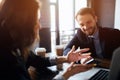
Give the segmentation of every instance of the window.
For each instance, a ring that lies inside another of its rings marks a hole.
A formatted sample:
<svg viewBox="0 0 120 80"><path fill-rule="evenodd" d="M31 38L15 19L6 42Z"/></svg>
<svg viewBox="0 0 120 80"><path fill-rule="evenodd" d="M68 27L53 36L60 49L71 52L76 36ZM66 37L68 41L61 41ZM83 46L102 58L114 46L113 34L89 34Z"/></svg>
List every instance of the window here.
<svg viewBox="0 0 120 80"><path fill-rule="evenodd" d="M3 0L0 0L0 4L1 2Z"/></svg>
<svg viewBox="0 0 120 80"><path fill-rule="evenodd" d="M87 0L75 0L75 15L79 10L79 9L83 7L87 7ZM75 28L78 28L79 26L77 22L75 20Z"/></svg>
<svg viewBox="0 0 120 80"><path fill-rule="evenodd" d="M78 23L75 21L75 15L79 9L83 7L87 7L87 0L50 0L50 11L51 17L50 15L51 21L51 42L52 40L51 44L55 45L55 44L65 44L71 40L75 31L74 29L77 27L79 27ZM58 39L60 40L59 42L58 40ZM58 41L58 42L58 43L56 42Z"/></svg>
<svg viewBox="0 0 120 80"><path fill-rule="evenodd" d="M79 9L83 7L87 7L87 0L58 0L59 15L59 24L60 38L60 44L65 44L69 42L72 38L74 34L74 29L80 26L78 24L75 20L75 15L78 11Z"/></svg>
<svg viewBox="0 0 120 80"><path fill-rule="evenodd" d="M59 3L59 27L60 31L72 30L74 28L73 25L74 21L73 23L74 15L73 7L74 3L73 5L73 0L59 0L58 5Z"/></svg>
<svg viewBox="0 0 120 80"><path fill-rule="evenodd" d="M120 31L120 21L119 23L120 19L120 15L119 17L120 10L119 6L120 7L119 3L120 5L120 0L116 0L115 11L115 25L114 23L115 28L119 29Z"/></svg>
<svg viewBox="0 0 120 80"><path fill-rule="evenodd" d="M56 3L58 1L56 0L50 0L50 3Z"/></svg>
<svg viewBox="0 0 120 80"><path fill-rule="evenodd" d="M56 15L55 17L56 13L55 8L56 10L55 4L51 4L53 5L50 5L50 15L51 21L50 19L51 23L50 21L51 29L50 28L51 32L51 41L52 47L51 45L52 51L53 52L54 51L56 42Z"/></svg>
<svg viewBox="0 0 120 80"><path fill-rule="evenodd" d="M55 31L56 30L55 23L56 16L55 15L55 5L51 5L50 7L50 11L51 21L50 19L51 23L50 21L51 25L51 31Z"/></svg>

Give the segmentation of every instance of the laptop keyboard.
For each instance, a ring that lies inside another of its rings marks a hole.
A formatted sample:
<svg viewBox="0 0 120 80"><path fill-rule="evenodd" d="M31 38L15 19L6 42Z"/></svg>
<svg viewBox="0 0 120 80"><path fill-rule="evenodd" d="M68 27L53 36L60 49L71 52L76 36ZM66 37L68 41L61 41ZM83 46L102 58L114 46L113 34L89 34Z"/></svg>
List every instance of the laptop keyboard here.
<svg viewBox="0 0 120 80"><path fill-rule="evenodd" d="M108 75L109 71L103 70L99 70L97 73L92 76L89 80L108 80Z"/></svg>

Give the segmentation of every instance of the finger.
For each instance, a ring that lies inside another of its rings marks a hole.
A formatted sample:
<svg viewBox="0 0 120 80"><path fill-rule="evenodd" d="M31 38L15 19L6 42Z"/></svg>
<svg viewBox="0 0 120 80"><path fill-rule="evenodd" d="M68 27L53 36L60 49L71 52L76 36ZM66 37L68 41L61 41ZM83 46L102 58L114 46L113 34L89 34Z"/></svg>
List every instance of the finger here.
<svg viewBox="0 0 120 80"><path fill-rule="evenodd" d="M74 64L73 67L82 67L80 68L84 67L83 68L87 65L81 64Z"/></svg>
<svg viewBox="0 0 120 80"><path fill-rule="evenodd" d="M75 45L73 45L71 50L70 51L70 52L74 52L75 50Z"/></svg>
<svg viewBox="0 0 120 80"><path fill-rule="evenodd" d="M82 53L84 54L78 53L84 56L88 56L92 54L93 53L89 52L87 53Z"/></svg>
<svg viewBox="0 0 120 80"><path fill-rule="evenodd" d="M90 57L91 53L87 53L83 54L79 53L80 56L84 58L86 58Z"/></svg>
<svg viewBox="0 0 120 80"><path fill-rule="evenodd" d="M78 64L80 65L76 65L76 67L80 67L83 71L88 70L96 66L96 64L87 64L89 65L82 64Z"/></svg>
<svg viewBox="0 0 120 80"><path fill-rule="evenodd" d="M80 52L80 47L79 47L75 50L75 54L76 53Z"/></svg>
<svg viewBox="0 0 120 80"><path fill-rule="evenodd" d="M86 71L94 67L95 66L97 65L93 64L85 65L83 64L77 64L72 66L74 67L72 68L77 68L79 72L79 69L82 73L82 71Z"/></svg>
<svg viewBox="0 0 120 80"><path fill-rule="evenodd" d="M70 65L70 67L74 65L74 62L71 62Z"/></svg>
<svg viewBox="0 0 120 80"><path fill-rule="evenodd" d="M80 60L81 64L83 64L87 62L87 59L86 61L87 58L83 58L82 60L81 58L81 62Z"/></svg>
<svg viewBox="0 0 120 80"><path fill-rule="evenodd" d="M86 64L86 69L89 69L94 67L98 64L88 64L87 66Z"/></svg>
<svg viewBox="0 0 120 80"><path fill-rule="evenodd" d="M74 62L71 62L70 67L69 65L68 70L71 70L72 66L73 68Z"/></svg>
<svg viewBox="0 0 120 80"><path fill-rule="evenodd" d="M91 56L90 57L91 53L84 54L80 54L79 52L78 59L80 59L92 57Z"/></svg>
<svg viewBox="0 0 120 80"><path fill-rule="evenodd" d="M89 48L83 48L85 49L81 49L80 52L81 53L89 51Z"/></svg>

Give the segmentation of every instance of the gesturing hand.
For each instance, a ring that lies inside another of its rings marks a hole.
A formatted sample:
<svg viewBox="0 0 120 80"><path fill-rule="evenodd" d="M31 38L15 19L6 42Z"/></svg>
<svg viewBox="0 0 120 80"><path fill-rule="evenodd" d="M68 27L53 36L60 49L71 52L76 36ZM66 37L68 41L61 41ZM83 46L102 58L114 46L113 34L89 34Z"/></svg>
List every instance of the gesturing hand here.
<svg viewBox="0 0 120 80"><path fill-rule="evenodd" d="M90 48L85 48L78 51L75 51L75 46L73 46L71 50L68 52L67 57L67 61L69 62L73 62L83 59L81 58L86 58L90 57L90 54L92 53L87 53L83 54L81 53L88 51L89 49Z"/></svg>

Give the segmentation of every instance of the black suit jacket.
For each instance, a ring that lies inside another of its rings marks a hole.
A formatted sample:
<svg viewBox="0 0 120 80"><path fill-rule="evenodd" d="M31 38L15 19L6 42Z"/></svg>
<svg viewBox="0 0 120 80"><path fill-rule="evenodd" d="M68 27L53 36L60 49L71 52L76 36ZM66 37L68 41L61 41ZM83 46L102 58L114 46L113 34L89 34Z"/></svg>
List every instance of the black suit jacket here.
<svg viewBox="0 0 120 80"><path fill-rule="evenodd" d="M104 58L111 59L113 51L118 47L120 46L120 31L116 29L109 28L105 28L99 27L99 34L100 44L103 51L102 54ZM66 55L70 49L71 49L74 44L76 49L79 47L82 48L90 48L91 49L90 52L92 52L92 57L97 57L95 53L93 52L91 48L90 41L88 40L88 36L86 36L79 28L76 35L75 33L75 36L73 38L68 44L64 50L64 53L62 54Z"/></svg>

